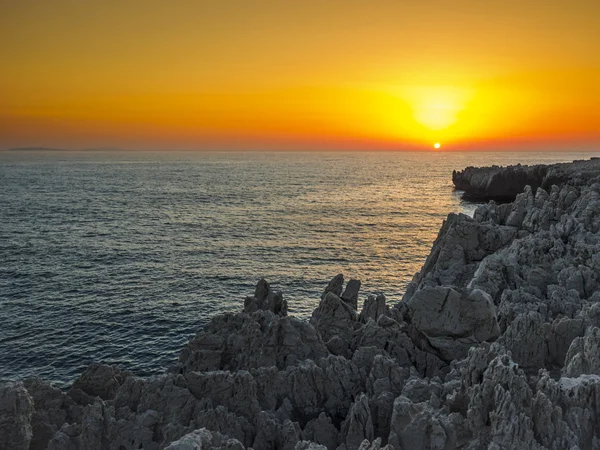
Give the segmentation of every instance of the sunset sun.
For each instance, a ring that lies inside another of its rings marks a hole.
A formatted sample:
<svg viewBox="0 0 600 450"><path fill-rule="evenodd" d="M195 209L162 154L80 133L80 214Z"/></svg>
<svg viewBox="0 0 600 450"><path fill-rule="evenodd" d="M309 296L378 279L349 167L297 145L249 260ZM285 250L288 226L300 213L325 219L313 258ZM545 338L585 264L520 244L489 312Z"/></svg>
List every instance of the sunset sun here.
<svg viewBox="0 0 600 450"><path fill-rule="evenodd" d="M326 449L600 449L600 127L600 0L302 0L0 1L0 383L0 450L264 448Z"/></svg>

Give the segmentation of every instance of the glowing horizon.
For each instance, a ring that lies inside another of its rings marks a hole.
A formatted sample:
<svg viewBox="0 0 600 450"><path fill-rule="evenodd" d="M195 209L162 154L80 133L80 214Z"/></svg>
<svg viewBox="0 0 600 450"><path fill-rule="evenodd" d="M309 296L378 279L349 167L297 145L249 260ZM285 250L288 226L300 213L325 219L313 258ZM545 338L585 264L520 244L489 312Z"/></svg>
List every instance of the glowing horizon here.
<svg viewBox="0 0 600 450"><path fill-rule="evenodd" d="M600 140L600 38L600 6L584 0L535 2L509 0L482 2L473 0L408 2L382 1L368 4L354 1L254 2L250 4L231 0L209 5L188 1L166 3L157 1L119 3L27 0L6 6L0 19L0 55L5 63L0 74L0 148L36 146L70 148L116 147L138 149L363 149L433 150L433 143L442 143L440 151L460 149L599 149Z"/></svg>

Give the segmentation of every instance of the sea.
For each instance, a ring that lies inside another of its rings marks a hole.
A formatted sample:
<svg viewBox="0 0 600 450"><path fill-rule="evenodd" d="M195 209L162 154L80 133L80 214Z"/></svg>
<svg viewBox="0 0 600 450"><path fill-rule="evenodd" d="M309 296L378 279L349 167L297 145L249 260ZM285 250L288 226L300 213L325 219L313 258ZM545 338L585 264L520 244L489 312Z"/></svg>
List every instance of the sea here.
<svg viewBox="0 0 600 450"><path fill-rule="evenodd" d="M423 264L447 213L472 214L477 205L463 201L451 182L452 171L472 166L565 162L600 155L586 152L348 152L142 152L108 151L69 152L53 151L0 151L0 380L21 379L34 374L65 388L93 361L116 364L141 376L161 373L176 363L182 346L216 314L241 310L245 296L252 295L257 281L264 277L285 296L291 314L307 320L319 301L320 294L331 278L339 273L362 281L360 305L367 294L384 293L391 305L400 301L406 286Z"/></svg>

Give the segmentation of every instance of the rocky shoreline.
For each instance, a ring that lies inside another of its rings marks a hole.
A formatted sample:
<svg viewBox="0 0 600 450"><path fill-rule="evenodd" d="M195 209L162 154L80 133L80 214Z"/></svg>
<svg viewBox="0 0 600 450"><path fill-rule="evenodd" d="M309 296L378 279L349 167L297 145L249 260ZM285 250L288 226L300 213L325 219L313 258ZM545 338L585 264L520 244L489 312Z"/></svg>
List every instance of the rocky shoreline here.
<svg viewBox="0 0 600 450"><path fill-rule="evenodd" d="M553 185L561 186L567 184L583 186L600 172L600 158L593 158L589 160L581 160L570 163L560 163L548 165L541 165L527 166L519 165L503 167L498 166L484 167L469 167L459 172L453 171L452 179L456 188L463 191L465 198L475 200L486 200L513 201L518 194L524 191L525 186L530 186L534 194L539 187L549 192Z"/></svg>
<svg viewBox="0 0 600 450"><path fill-rule="evenodd" d="M480 198L515 198L511 203L489 203L478 208L473 216L449 214L423 267L408 287L402 302L390 307L383 295L360 298L360 281L334 277L325 289L309 322L287 315L287 301L263 279L244 303L242 312L216 316L183 349L177 369L145 379L111 366L92 364L66 393L37 378L0 384L0 450L167 449L372 449L600 449L600 161L594 160L569 164L523 168L469 168L452 176L457 187Z"/></svg>

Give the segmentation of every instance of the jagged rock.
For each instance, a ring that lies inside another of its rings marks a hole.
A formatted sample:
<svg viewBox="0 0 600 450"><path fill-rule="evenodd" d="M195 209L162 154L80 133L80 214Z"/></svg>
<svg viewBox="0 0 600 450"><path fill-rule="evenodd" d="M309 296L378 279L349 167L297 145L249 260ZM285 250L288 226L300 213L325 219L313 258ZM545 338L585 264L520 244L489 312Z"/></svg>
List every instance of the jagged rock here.
<svg viewBox="0 0 600 450"><path fill-rule="evenodd" d="M470 198L485 199L513 199L518 194L522 192L527 185L531 186L535 190L543 184L544 179L548 173L549 167L544 165L532 166L524 166L518 165L516 166L500 167L496 166L480 168L469 167L460 172L453 171L452 180L457 189L463 190Z"/></svg>
<svg viewBox="0 0 600 450"><path fill-rule="evenodd" d="M81 408L77 407L74 401L62 391L36 377L25 379L24 385L33 401L34 412L31 419L31 423L33 435L29 447L30 450L45 450L49 441L64 423L75 422L81 413Z"/></svg>
<svg viewBox="0 0 600 450"><path fill-rule="evenodd" d="M543 367L548 357L548 349L546 343L546 336L547 330L541 315L534 312L519 315L511 324L499 341L503 345L510 350L515 361L523 367L535 369Z"/></svg>
<svg viewBox="0 0 600 450"><path fill-rule="evenodd" d="M295 450L327 450L328 448L329 447L305 440L302 441L299 441L296 445Z"/></svg>
<svg viewBox="0 0 600 450"><path fill-rule="evenodd" d="M363 381L357 367L351 362L342 357L330 356L319 360L318 365L311 361L306 361L295 368L289 370L287 376L287 396L295 407L306 416L316 416L324 411L333 418L344 419L355 395L359 393Z"/></svg>
<svg viewBox="0 0 600 450"><path fill-rule="evenodd" d="M432 347L438 350L443 359L450 360L466 356L469 347L480 342L496 339L500 334L492 299L488 294L480 290L475 290L461 294L452 288L442 287L420 289L409 301L408 304L413 325L427 337Z"/></svg>
<svg viewBox="0 0 600 450"><path fill-rule="evenodd" d="M371 366L371 369L366 382L367 392L371 395L375 396L387 392L397 395L401 393L404 386L404 382L409 376L409 369L406 367L402 367L393 359L383 355L376 355Z"/></svg>
<svg viewBox="0 0 600 450"><path fill-rule="evenodd" d="M200 450L204 449L231 450L243 450L244 446L238 441L234 439L231 439L217 432L211 432L203 428L186 435L167 446L164 450Z"/></svg>
<svg viewBox="0 0 600 450"><path fill-rule="evenodd" d="M77 398L88 403L93 403L93 397L99 397L104 400L108 400L113 399L118 389L127 377L133 375L129 372L122 371L116 366L109 366L104 364L92 363L80 376L73 384L70 390L69 395Z"/></svg>
<svg viewBox="0 0 600 450"><path fill-rule="evenodd" d="M379 317L383 314L389 313L389 309L386 303L386 297L382 294L376 295L378 296L370 295L368 296L364 303L363 308L359 316L359 321L362 323L366 323L369 318L377 321Z"/></svg>
<svg viewBox="0 0 600 450"><path fill-rule="evenodd" d="M318 417L309 421L306 425L303 431L303 439L306 441L311 441L316 444L329 449L334 449L337 447L338 439L338 430L332 423L332 419L322 412ZM312 447L301 447L304 448L314 448Z"/></svg>
<svg viewBox="0 0 600 450"><path fill-rule="evenodd" d="M283 295L279 292L274 292L267 281L263 277L257 284L254 296L246 298L244 304L244 312L248 313L252 313L258 310L263 310L270 311L279 316L287 316L287 310L288 308L287 301L283 299Z"/></svg>
<svg viewBox="0 0 600 450"><path fill-rule="evenodd" d="M284 368L306 359L317 359L329 354L321 337L311 325L295 317L280 317L269 311L260 311L250 314L227 314L214 317L184 349L180 357L181 372L215 370L234 370L273 366Z"/></svg>
<svg viewBox="0 0 600 450"><path fill-rule="evenodd" d="M527 214L531 209L534 203L534 199L531 187L532 186L526 185L523 192L517 195L506 220L506 225L513 227L520 228Z"/></svg>
<svg viewBox="0 0 600 450"><path fill-rule="evenodd" d="M225 407L220 405L213 408L207 407L196 413L193 428L204 427L210 430L225 433L232 438L236 439L248 447L252 445L254 438L254 426L246 418L237 415L230 411ZM178 428L168 432L175 437L181 435L181 431ZM167 430L163 429L163 434L167 439Z"/></svg>
<svg viewBox="0 0 600 450"><path fill-rule="evenodd" d="M401 366L413 366L424 376L433 376L443 370L445 363L434 354L421 349L407 333L408 329L387 316L382 315L377 322L370 320L360 329L357 332L352 342L353 348L367 347L374 347L383 349Z"/></svg>
<svg viewBox="0 0 600 450"><path fill-rule="evenodd" d="M565 364L563 371L564 376L572 378L577 377L583 374L591 374L600 375L600 328L596 327L590 327L586 332L584 337L578 337L573 340L566 355Z"/></svg>
<svg viewBox="0 0 600 450"><path fill-rule="evenodd" d="M552 438L554 433L555 442L563 442L568 444L568 448L597 448L599 442L600 430L597 407L592 406L591 402L597 401L600 396L600 376L594 375L581 375L575 378L563 377L555 381L546 371L542 371L536 387L538 392L539 406L546 406L550 403L557 414L546 425L539 420L548 413L538 409L533 416L540 440L546 441ZM552 443L548 448L561 448L559 445ZM540 430L547 430L546 435Z"/></svg>
<svg viewBox="0 0 600 450"><path fill-rule="evenodd" d="M331 293L338 297L342 295L343 288L344 278L343 274L338 274L330 281L321 296L321 300L324 300L328 293Z"/></svg>
<svg viewBox="0 0 600 450"><path fill-rule="evenodd" d="M371 410L371 414L373 422L374 436L378 436L383 444L387 444L388 439L390 432L390 425L393 412L393 405L396 395L390 392L385 391L375 396L371 396L369 403Z"/></svg>
<svg viewBox="0 0 600 450"><path fill-rule="evenodd" d="M252 447L257 450L267 450L275 448L279 448L283 450L293 450L300 441L300 430L297 424L295 424L288 420L285 421L281 424L267 413L262 410L255 418L257 434Z"/></svg>
<svg viewBox="0 0 600 450"><path fill-rule="evenodd" d="M325 341L329 341L332 337L337 336L349 342L352 337L355 325L358 319L358 316L355 309L342 300L336 295L329 291L322 300L311 319L311 323L319 332Z"/></svg>
<svg viewBox="0 0 600 450"><path fill-rule="evenodd" d="M33 401L25 388L21 382L8 382L0 384L0 449L5 450L28 450L32 437L31 419L34 411Z"/></svg>
<svg viewBox="0 0 600 450"><path fill-rule="evenodd" d="M357 306L360 287L361 287L361 282L355 279L351 279L347 284L345 289L340 298L345 302L351 306L357 311Z"/></svg>
<svg viewBox="0 0 600 450"><path fill-rule="evenodd" d="M393 446L388 445L384 446L382 446L382 438L378 438L370 442L366 439L364 440L358 448L358 450L394 450Z"/></svg>
<svg viewBox="0 0 600 450"><path fill-rule="evenodd" d="M555 185L562 185L567 183L580 184L592 184L600 171L600 163L596 157L590 160L578 161L548 165L524 166L520 165L504 167L495 166L478 168L469 167L459 172L453 171L452 179L456 188L464 191L468 197L478 199L494 199L512 200L529 185L534 193L540 187L548 189Z"/></svg>
<svg viewBox="0 0 600 450"><path fill-rule="evenodd" d="M421 403L413 403L407 398L403 396L399 396L394 400L389 439L389 444L392 448L423 450L433 449L456 448L456 445L452 445L452 435L448 436L445 425L432 407L425 402Z"/></svg>
<svg viewBox="0 0 600 450"><path fill-rule="evenodd" d="M472 278L482 260L508 244L516 237L517 229L513 227L503 226L488 222L481 223L463 214L449 214L440 231L431 251L421 271L417 273L407 288L403 300L408 301L419 290L427 287L444 286L465 287Z"/></svg>
<svg viewBox="0 0 600 450"><path fill-rule="evenodd" d="M373 424L367 396L364 394L360 394L355 401L349 411L346 419L342 425L342 434L347 450L354 450L359 448L365 439L369 441L373 440L374 436Z"/></svg>
<svg viewBox="0 0 600 450"><path fill-rule="evenodd" d="M327 341L326 346L330 353L337 356L343 356L349 359L351 356L348 341L344 339L337 335L334 335Z"/></svg>
<svg viewBox="0 0 600 450"><path fill-rule="evenodd" d="M216 371L205 373L191 372L186 375L187 385L190 392L198 399L210 399L214 405L222 405L228 408L228 410L240 415L251 418L261 411L257 399L256 384L252 376L247 371L240 371L233 373L226 371Z"/></svg>

